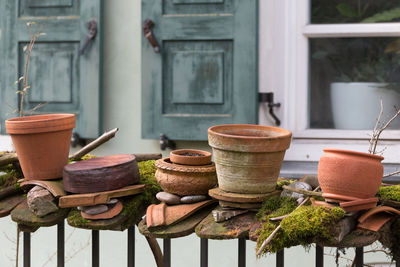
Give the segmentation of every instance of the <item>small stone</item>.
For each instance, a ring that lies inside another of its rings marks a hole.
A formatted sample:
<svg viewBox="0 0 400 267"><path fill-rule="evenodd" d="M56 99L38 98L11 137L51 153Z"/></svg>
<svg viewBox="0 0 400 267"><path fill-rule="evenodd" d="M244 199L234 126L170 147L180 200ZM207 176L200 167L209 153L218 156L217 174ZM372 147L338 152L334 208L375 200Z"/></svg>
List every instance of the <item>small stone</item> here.
<svg viewBox="0 0 400 267"><path fill-rule="evenodd" d="M0 172L0 176L5 175L8 173L1 171Z"/></svg>
<svg viewBox="0 0 400 267"><path fill-rule="evenodd" d="M316 175L304 175L299 181L307 183L310 185L311 185L312 189L314 189L318 187L319 185L318 176Z"/></svg>
<svg viewBox="0 0 400 267"><path fill-rule="evenodd" d="M87 214L91 215L95 215L103 213L107 211L108 211L108 206L103 204L99 204L101 205L89 206L82 207L82 211L86 213Z"/></svg>
<svg viewBox="0 0 400 267"><path fill-rule="evenodd" d="M106 203L107 205L116 204L118 201L118 199L114 198L115 199L111 199Z"/></svg>
<svg viewBox="0 0 400 267"><path fill-rule="evenodd" d="M310 185L307 183L298 181L298 182L291 183L288 187L289 187L311 191L312 189L311 185ZM297 199L305 197L304 196L304 195L300 193L294 192L287 190L284 189L281 194L281 196L290 197Z"/></svg>
<svg viewBox="0 0 400 267"><path fill-rule="evenodd" d="M177 195L172 194L167 192L160 192L156 194L156 197L159 201L164 202L167 204L173 205L180 204L180 197Z"/></svg>
<svg viewBox="0 0 400 267"><path fill-rule="evenodd" d="M184 204L188 204L195 203L208 199L208 196L204 195L194 195L190 196L185 196L180 199L180 202Z"/></svg>
<svg viewBox="0 0 400 267"><path fill-rule="evenodd" d="M36 216L41 217L45 216L49 214L57 211L58 209L57 205L54 202L54 198L52 194L47 190L39 186L35 186L28 192L27 197L27 203L29 208L31 212L35 214Z"/></svg>

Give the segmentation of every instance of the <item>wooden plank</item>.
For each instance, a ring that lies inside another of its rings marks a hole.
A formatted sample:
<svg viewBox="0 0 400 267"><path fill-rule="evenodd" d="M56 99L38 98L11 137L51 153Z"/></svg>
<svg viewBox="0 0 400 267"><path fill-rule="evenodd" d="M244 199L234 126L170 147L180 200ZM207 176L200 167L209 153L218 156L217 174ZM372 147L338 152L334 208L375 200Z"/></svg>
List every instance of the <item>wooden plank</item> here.
<svg viewBox="0 0 400 267"><path fill-rule="evenodd" d="M193 233L196 226L208 215L209 215L213 207L207 207L197 212L191 216L180 222L174 225L157 227L153 227L149 230L146 224L146 220L145 219L140 222L138 226L140 233L144 235L149 237L160 238L174 238L183 237L189 235Z"/></svg>
<svg viewBox="0 0 400 267"><path fill-rule="evenodd" d="M27 198L26 197L22 195L14 195L1 200L0 203L0 218L9 215L13 209L23 201Z"/></svg>
<svg viewBox="0 0 400 267"><path fill-rule="evenodd" d="M225 239L249 238L249 232L252 226L255 222L255 212L249 212L232 218L230 220L218 223L215 221L212 214L209 214L195 229L196 234L201 238L214 239L220 240Z"/></svg>
<svg viewBox="0 0 400 267"><path fill-rule="evenodd" d="M94 193L82 194L76 194L60 197L59 202L59 207L64 208L82 206L90 206L94 205L107 203L111 198L114 198L126 196L138 194L142 193L144 190L146 185L142 184L134 185L115 190Z"/></svg>
<svg viewBox="0 0 400 267"><path fill-rule="evenodd" d="M43 227L52 226L57 224L65 219L68 215L69 209L59 209L59 211L50 214L43 217L38 217L30 211L28 206L26 200L25 200L12 210L11 215L11 219L17 223L28 226L39 227Z"/></svg>

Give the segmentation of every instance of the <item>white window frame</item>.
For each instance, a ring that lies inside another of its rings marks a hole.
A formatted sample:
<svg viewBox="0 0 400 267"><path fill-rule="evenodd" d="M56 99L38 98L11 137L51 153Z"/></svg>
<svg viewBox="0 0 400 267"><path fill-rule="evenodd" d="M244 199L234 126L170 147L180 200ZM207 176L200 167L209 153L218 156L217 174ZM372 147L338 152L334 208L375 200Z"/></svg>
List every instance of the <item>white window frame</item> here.
<svg viewBox="0 0 400 267"><path fill-rule="evenodd" d="M259 92L274 92L276 102L282 103L281 107L275 112L282 121L281 127L289 129L293 132L293 139L291 147L286 153L285 160L290 161L318 161L323 152L323 148L332 147L367 152L370 131L326 129L308 129L308 116L309 98L308 94L309 38L370 37L400 37L400 23L352 24L309 24L310 0L272 0L270 1L259 1L260 6L259 11ZM400 130L385 130L381 137L380 148L386 148L383 155L386 163L400 163ZM274 125L264 104L260 104L260 124L267 125Z"/></svg>

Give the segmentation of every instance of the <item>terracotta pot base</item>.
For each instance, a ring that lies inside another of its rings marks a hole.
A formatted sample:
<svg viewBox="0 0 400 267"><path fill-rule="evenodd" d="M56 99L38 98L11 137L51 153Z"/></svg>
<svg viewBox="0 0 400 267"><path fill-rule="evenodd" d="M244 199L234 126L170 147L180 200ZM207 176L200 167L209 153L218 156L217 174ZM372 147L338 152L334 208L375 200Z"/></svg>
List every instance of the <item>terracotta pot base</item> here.
<svg viewBox="0 0 400 267"><path fill-rule="evenodd" d="M351 212L369 209L376 207L376 205L379 200L378 198L370 198L368 199L360 199L352 201L342 202L340 203L340 207L346 212Z"/></svg>
<svg viewBox="0 0 400 267"><path fill-rule="evenodd" d="M216 199L229 202L242 203L256 203L263 202L266 198L278 195L280 195L281 191L277 190L274 191L269 193L261 194L246 194L238 193L226 192L218 187L216 188L210 189L208 192L210 196Z"/></svg>

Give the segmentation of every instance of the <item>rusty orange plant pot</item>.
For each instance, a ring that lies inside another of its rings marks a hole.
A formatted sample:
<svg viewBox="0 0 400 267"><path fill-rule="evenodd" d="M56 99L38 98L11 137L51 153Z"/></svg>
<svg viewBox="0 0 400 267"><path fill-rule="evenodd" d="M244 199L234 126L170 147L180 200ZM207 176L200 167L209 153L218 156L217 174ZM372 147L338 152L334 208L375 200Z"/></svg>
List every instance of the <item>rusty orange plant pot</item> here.
<svg viewBox="0 0 400 267"><path fill-rule="evenodd" d="M230 125L216 125L208 129L208 143L212 147L216 168L219 187L223 190L229 192L248 194L267 193L274 191L286 149L289 148L291 140L291 132L285 129L267 126L242 124L232 124Z"/></svg>
<svg viewBox="0 0 400 267"><path fill-rule="evenodd" d="M355 198L364 199L371 198L375 196L381 184L383 175L383 167L381 162L384 158L380 156L361 152L337 149L324 149L324 153L319 162L318 167L318 180L322 190L324 193L341 195Z"/></svg>
<svg viewBox="0 0 400 267"><path fill-rule="evenodd" d="M42 115L28 116L10 119L5 122L7 133L11 135L12 141L16 150L18 157L25 179L30 180L43 180L54 179L62 177L62 171L64 166L68 163L68 159L72 130L75 126L75 114L48 114Z"/></svg>

